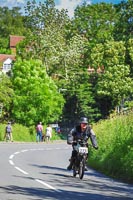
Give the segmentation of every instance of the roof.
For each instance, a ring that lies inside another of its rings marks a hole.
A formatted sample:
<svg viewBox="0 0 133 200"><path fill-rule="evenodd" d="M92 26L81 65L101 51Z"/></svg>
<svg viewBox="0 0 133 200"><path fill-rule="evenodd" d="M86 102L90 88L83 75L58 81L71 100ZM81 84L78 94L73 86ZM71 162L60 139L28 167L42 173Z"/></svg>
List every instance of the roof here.
<svg viewBox="0 0 133 200"><path fill-rule="evenodd" d="M17 44L25 38L24 36L20 36L10 35L10 47L16 47Z"/></svg>
<svg viewBox="0 0 133 200"><path fill-rule="evenodd" d="M11 58L7 58L3 63L8 65L12 63L12 59Z"/></svg>
<svg viewBox="0 0 133 200"><path fill-rule="evenodd" d="M15 55L1 54L0 55L0 62L3 62L9 58L13 60L15 60Z"/></svg>

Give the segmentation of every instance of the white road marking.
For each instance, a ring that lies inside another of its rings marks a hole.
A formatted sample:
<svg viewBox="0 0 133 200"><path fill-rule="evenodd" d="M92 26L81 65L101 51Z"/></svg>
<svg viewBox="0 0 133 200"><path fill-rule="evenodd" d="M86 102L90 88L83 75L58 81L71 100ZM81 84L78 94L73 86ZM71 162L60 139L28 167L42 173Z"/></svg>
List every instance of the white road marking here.
<svg viewBox="0 0 133 200"><path fill-rule="evenodd" d="M27 152L29 150L23 150L20 152Z"/></svg>
<svg viewBox="0 0 133 200"><path fill-rule="evenodd" d="M13 153L9 158L10 159L12 159L14 157Z"/></svg>
<svg viewBox="0 0 133 200"><path fill-rule="evenodd" d="M42 148L38 148L36 149L28 149L22 150L19 152L15 152L14 154L10 155L9 159L9 163L12 165L14 165L14 168L21 172L22 173L26 175L30 174L29 173L16 166L15 165L13 161L12 160L14 156L20 153L28 152L29 151L44 150L53 150L53 148L45 148L47 149ZM62 192L61 191L46 183L38 179L36 179L34 180L40 183L50 189L54 190L58 192ZM59 150L62 148L57 148L55 149ZM64 149L66 149L65 147Z"/></svg>
<svg viewBox="0 0 133 200"><path fill-rule="evenodd" d="M15 155L20 153L21 152L16 152L14 153Z"/></svg>
<svg viewBox="0 0 133 200"><path fill-rule="evenodd" d="M28 173L18 167L15 166L16 169L24 174L28 175Z"/></svg>
<svg viewBox="0 0 133 200"><path fill-rule="evenodd" d="M12 160L9 160L9 162L11 165L15 165L14 164Z"/></svg>
<svg viewBox="0 0 133 200"><path fill-rule="evenodd" d="M40 179L35 179L35 180L48 188L56 191L60 192L62 191L60 191L48 184L43 181L39 180Z"/></svg>

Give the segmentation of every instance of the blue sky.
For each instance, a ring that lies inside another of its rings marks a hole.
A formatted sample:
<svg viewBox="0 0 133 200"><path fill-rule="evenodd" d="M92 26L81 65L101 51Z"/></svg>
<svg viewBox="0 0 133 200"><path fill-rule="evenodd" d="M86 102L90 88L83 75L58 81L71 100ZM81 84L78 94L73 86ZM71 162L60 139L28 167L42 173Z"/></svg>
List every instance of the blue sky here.
<svg viewBox="0 0 133 200"><path fill-rule="evenodd" d="M78 4L79 5L81 4L85 1L83 0L55 0L55 2L56 6L59 10L63 8L68 10L68 13L70 17L72 17L74 12L74 10ZM6 6L10 8L13 7L18 6L22 8L23 8L25 4L26 5L27 0L0 0L0 7ZM86 0L86 1L88 4L97 3L103 2L116 4L121 2L121 0ZM36 2L44 2L44 0L36 0Z"/></svg>

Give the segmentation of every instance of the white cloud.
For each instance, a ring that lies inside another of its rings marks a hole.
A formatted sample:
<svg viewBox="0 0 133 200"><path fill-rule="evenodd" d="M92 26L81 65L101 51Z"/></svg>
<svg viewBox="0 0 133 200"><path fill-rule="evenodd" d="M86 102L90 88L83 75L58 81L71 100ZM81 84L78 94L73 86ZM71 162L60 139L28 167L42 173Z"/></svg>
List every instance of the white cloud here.
<svg viewBox="0 0 133 200"><path fill-rule="evenodd" d="M57 9L61 10L63 8L67 10L68 10L68 15L71 17L73 17L74 13L74 9L78 6L76 5L80 5L85 1L83 0L55 0L55 5L57 1L59 3L56 6ZM25 4L26 6L26 2L29 0L0 0L0 5L1 7L6 6L10 8L17 6L22 8L22 11ZM89 4L93 1L91 0L86 0L87 4ZM45 0L36 0L36 2L42 2Z"/></svg>
<svg viewBox="0 0 133 200"><path fill-rule="evenodd" d="M63 8L68 10L68 14L71 18L72 16L73 18L74 10L78 4L79 5L81 2L81 0L67 0L63 1L65 0L60 0L60 2L58 6L55 7L60 10Z"/></svg>
<svg viewBox="0 0 133 200"><path fill-rule="evenodd" d="M78 6L76 5L79 5L85 1L82 0L60 0L59 3L60 4L55 7L60 10L63 8L68 10L68 15L71 17L73 17L74 13L74 9ZM90 4L91 0L88 0L87 3Z"/></svg>

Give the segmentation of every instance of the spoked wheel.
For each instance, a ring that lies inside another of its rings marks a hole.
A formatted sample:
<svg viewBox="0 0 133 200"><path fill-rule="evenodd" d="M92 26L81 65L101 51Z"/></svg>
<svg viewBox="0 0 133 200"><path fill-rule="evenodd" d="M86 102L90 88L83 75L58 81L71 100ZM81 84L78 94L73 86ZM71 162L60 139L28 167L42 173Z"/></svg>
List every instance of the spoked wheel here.
<svg viewBox="0 0 133 200"><path fill-rule="evenodd" d="M84 159L80 161L79 172L79 178L82 179L84 175L85 167L85 163Z"/></svg>
<svg viewBox="0 0 133 200"><path fill-rule="evenodd" d="M76 160L74 160L73 167L73 177L77 177L76 176L78 172L77 171Z"/></svg>

